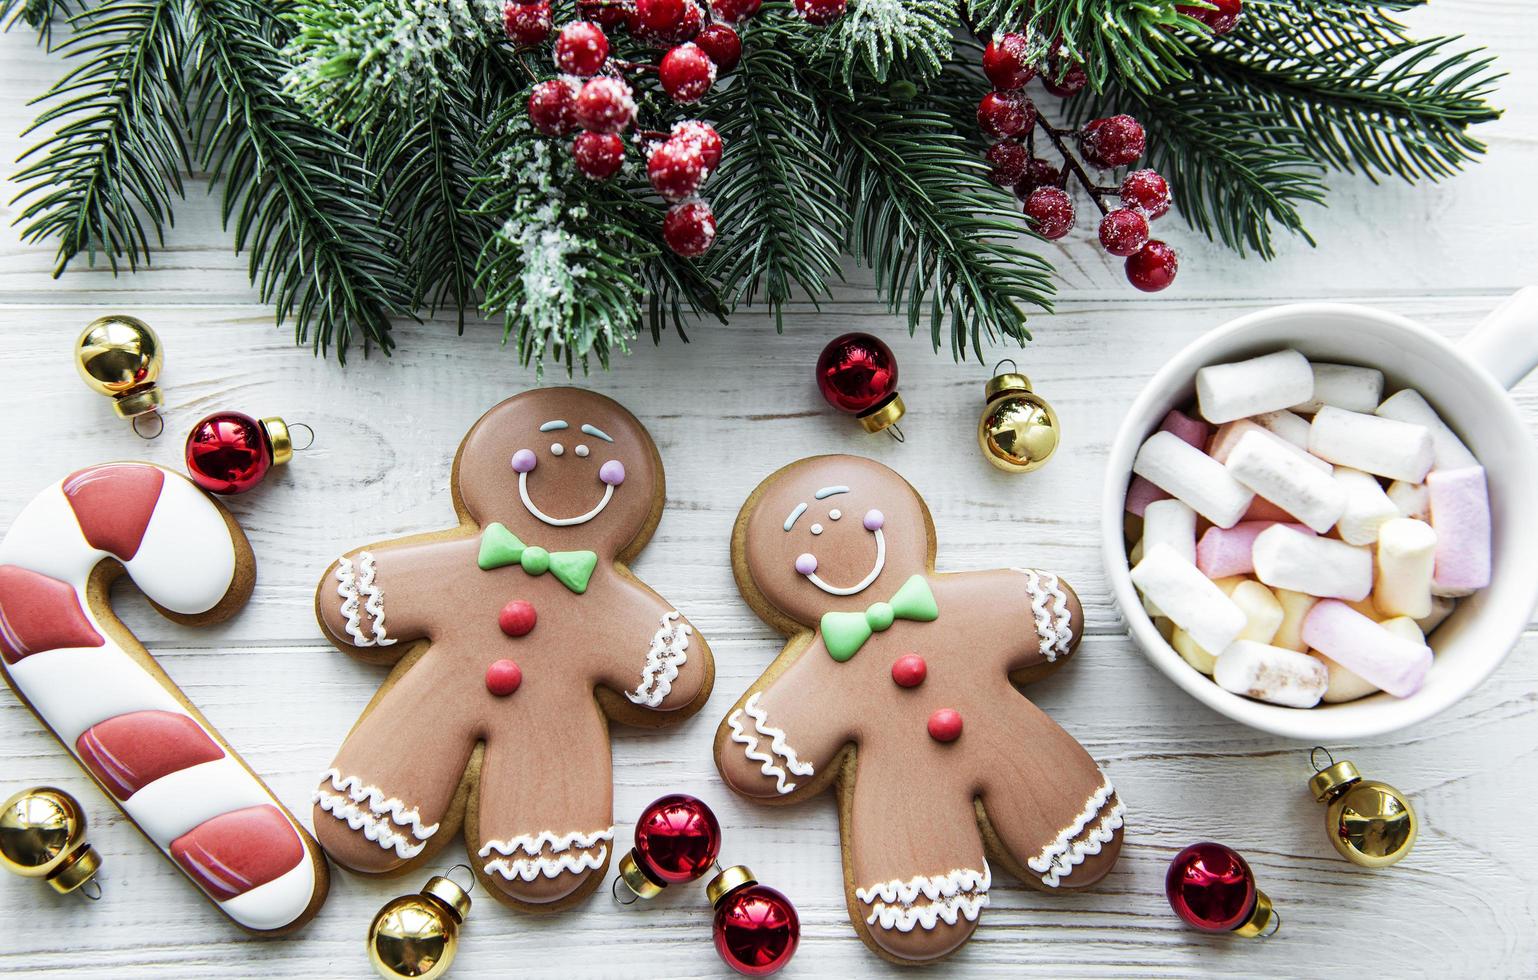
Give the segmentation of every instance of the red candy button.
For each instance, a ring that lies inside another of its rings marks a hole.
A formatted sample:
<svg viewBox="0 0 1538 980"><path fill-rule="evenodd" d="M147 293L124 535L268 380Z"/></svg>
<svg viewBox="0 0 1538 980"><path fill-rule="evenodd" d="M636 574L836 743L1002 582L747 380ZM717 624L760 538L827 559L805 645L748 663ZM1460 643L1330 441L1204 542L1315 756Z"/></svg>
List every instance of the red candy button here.
<svg viewBox="0 0 1538 980"><path fill-rule="evenodd" d="M495 696L504 697L512 694L517 691L521 684L522 676L521 668L511 659L500 659L491 664L486 670L485 681L488 691Z"/></svg>
<svg viewBox="0 0 1538 980"><path fill-rule="evenodd" d="M894 662L891 670L892 678L897 685L904 688L913 688L923 683L927 675L927 666L923 658L919 655L910 653L900 657Z"/></svg>
<svg viewBox="0 0 1538 980"><path fill-rule="evenodd" d="M927 727L930 736L940 742L951 742L959 738L962 732L963 725L961 716L958 711L950 708L942 708L933 712L928 720Z"/></svg>
<svg viewBox="0 0 1538 980"><path fill-rule="evenodd" d="M536 625L537 615L532 604L524 600L512 600L499 613L499 626L504 633L513 637L520 637L529 633Z"/></svg>

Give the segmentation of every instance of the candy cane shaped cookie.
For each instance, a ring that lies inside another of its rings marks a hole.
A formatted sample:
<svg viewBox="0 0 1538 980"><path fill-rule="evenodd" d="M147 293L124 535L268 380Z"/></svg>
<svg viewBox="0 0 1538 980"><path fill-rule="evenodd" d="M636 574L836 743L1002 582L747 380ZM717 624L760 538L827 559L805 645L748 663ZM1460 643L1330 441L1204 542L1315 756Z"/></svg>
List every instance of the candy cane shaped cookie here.
<svg viewBox="0 0 1538 980"><path fill-rule="evenodd" d="M252 932L275 934L298 928L312 917L327 895L327 869L313 840L181 692L109 607L109 583L124 571L164 616L193 626L226 618L247 601L254 581L253 555L242 531L227 513L186 479L148 463L110 463L83 469L40 493L16 518L0 545L0 668L9 684L129 818L234 922Z"/></svg>

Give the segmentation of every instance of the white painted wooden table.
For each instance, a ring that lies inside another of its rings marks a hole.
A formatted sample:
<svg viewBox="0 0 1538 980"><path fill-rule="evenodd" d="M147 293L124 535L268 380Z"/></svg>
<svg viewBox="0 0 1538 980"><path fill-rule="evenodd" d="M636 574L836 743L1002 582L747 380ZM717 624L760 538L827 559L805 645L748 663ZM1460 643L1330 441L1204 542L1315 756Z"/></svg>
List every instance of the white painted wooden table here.
<svg viewBox="0 0 1538 980"><path fill-rule="evenodd" d="M861 451L891 463L921 489L937 517L941 568L979 568L1026 561L1064 573L1085 598L1091 632L1073 666L1028 692L1104 763L1130 807L1128 842L1116 871L1093 893L1051 897L1002 879L973 941L931 975L1514 975L1538 973L1538 860L1533 849L1532 788L1538 781L1538 635L1530 630L1505 666L1463 704L1411 732L1335 751L1412 795L1424 824L1416 851L1398 867L1376 873L1344 864L1325 841L1321 809L1306 795L1307 747L1241 728L1196 705L1153 670L1122 635L1098 565L1096 504L1108 438L1139 386L1177 346L1238 313L1281 300L1355 298L1421 318L1452 337L1468 330L1505 292L1538 279L1538 36L1524 0L1439 0L1411 22L1490 44L1511 74L1499 95L1508 116L1479 132L1492 143L1488 162L1442 187L1337 179L1330 210L1308 214L1319 248L1288 241L1276 263L1243 262L1174 225L1160 229L1184 251L1180 283L1156 299L1133 292L1080 229L1056 256L1069 277L1058 315L1035 319L1036 342L1018 359L1065 420L1065 444L1051 467L1026 479L995 473L978 455L972 435L986 369L933 355L877 303L863 275L820 310L797 308L780 337L762 314L693 330L693 344L643 342L613 373L581 380L627 403L651 428L669 469L668 511L636 571L685 610L713 644L719 673L711 703L681 730L615 733L617 843L628 847L630 823L649 799L674 789L703 795L722 818L726 853L793 897L804 936L787 978L894 975L858 941L845 919L833 799L770 810L736 800L716 777L709 748L718 719L781 646L734 590L725 545L736 507L761 476L794 457L816 452ZM316 577L344 547L448 524L450 456L467 426L493 402L531 383L489 324L401 326L401 353L338 367L294 347L255 298L209 200L181 207L174 235L149 270L118 279L83 265L53 282L51 247L18 242L14 206L0 208L0 313L7 419L0 476L0 528L48 481L93 461L140 456L178 468L182 433L200 414L227 407L312 424L318 444L233 505L255 547L260 576L250 607L225 626L193 631L164 622L129 588L117 606L173 676L288 805L308 819L310 787L384 674L350 660L321 639L310 608ZM57 898L36 882L0 875L0 974L19 975L365 977L364 930L378 905L422 880L374 881L336 872L330 900L313 925L287 941L250 940L221 919L103 798L9 692L0 693L0 793L43 782L78 793L105 861L101 904ZM627 912L600 896L558 918L528 918L483 899L470 918L455 976L722 976L701 891L684 892ZM141 444L75 376L68 347L83 322L113 310L152 321L167 346L168 435ZM1185 930L1164 903L1163 870L1176 849L1208 837L1241 849L1286 918L1282 934L1264 944ZM821 404L809 377L817 351L834 333L858 326L891 340L902 362L908 444L867 437ZM62 70L19 33L0 38L0 161L16 158L29 100ZM1538 383L1528 381L1515 395L1538 433Z"/></svg>

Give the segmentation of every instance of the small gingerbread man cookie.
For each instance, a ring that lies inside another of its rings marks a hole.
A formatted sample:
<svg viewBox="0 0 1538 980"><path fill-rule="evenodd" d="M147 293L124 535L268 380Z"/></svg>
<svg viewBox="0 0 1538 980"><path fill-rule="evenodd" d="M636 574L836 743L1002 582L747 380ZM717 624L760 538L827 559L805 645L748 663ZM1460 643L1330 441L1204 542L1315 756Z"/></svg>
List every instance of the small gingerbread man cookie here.
<svg viewBox="0 0 1538 980"><path fill-rule="evenodd" d="M1124 808L1114 789L1083 748L1013 687L1060 665L1075 651L1082 629L1082 610L1073 590L1050 573L1023 568L937 575L933 569L935 534L928 510L914 489L889 468L868 459L838 455L804 459L782 468L759 485L742 508L734 530L731 553L739 588L759 615L791 638L779 656L726 717L715 739L717 766L734 791L765 803L796 802L839 784L846 894L852 921L865 942L886 959L909 964L941 958L967 941L988 898L992 860L1029 884L1050 889L1088 886L1108 874L1120 851Z"/></svg>
<svg viewBox="0 0 1538 980"><path fill-rule="evenodd" d="M664 507L662 462L646 429L617 402L586 390L559 388L528 391L496 405L471 428L456 455L451 484L459 528L368 546L333 563L317 588L317 616L333 643L365 660L397 664L314 792L316 836L331 858L356 871L383 875L413 868L430 859L462 825L478 878L499 900L527 910L553 910L581 900L601 881L612 851L612 784L608 720L645 727L672 724L696 712L709 695L714 675L710 649L686 619L624 567L649 540Z"/></svg>

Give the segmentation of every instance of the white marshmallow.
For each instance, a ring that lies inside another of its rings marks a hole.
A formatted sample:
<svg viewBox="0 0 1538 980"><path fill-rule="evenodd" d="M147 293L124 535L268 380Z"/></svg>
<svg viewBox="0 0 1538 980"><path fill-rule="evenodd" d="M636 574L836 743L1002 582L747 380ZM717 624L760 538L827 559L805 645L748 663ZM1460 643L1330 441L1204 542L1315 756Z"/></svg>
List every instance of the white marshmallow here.
<svg viewBox="0 0 1538 980"><path fill-rule="evenodd" d="M1478 465L1478 461L1457 435L1452 431L1418 391L1411 389L1404 389L1391 396L1377 407L1375 414L1382 417L1425 427L1432 437L1434 469L1455 469Z"/></svg>
<svg viewBox="0 0 1538 980"><path fill-rule="evenodd" d="M1401 516L1429 522L1430 507L1429 502L1429 492L1425 485L1403 481L1393 481L1385 492L1397 509Z"/></svg>
<svg viewBox="0 0 1538 980"><path fill-rule="evenodd" d="M1150 503L1145 511L1142 538L1142 552L1145 556L1160 543L1168 544L1188 561L1194 564L1196 560L1196 512L1177 498Z"/></svg>
<svg viewBox="0 0 1538 980"><path fill-rule="evenodd" d="M1422 642L1414 642L1382 626L1339 601L1326 600L1315 605L1304 622L1303 637L1309 645L1376 686L1396 697L1408 697L1420 688L1431 666L1433 652Z"/></svg>
<svg viewBox="0 0 1538 980"><path fill-rule="evenodd" d="M1416 619L1416 624L1423 634L1429 636L1452 614L1456 607L1456 600L1449 597L1433 595L1431 613L1427 616Z"/></svg>
<svg viewBox="0 0 1538 980"><path fill-rule="evenodd" d="M1253 494L1233 479L1224 466L1169 432L1160 431L1153 434L1141 447L1134 462L1133 471L1185 503L1214 524L1227 529L1238 522L1253 500Z"/></svg>
<svg viewBox="0 0 1538 980"><path fill-rule="evenodd" d="M1314 382L1314 391L1311 399L1293 407L1293 411L1308 414L1316 413L1321 407L1328 405L1355 412L1371 413L1377 407L1382 397L1384 375L1380 370L1352 365L1315 362L1311 364Z"/></svg>
<svg viewBox="0 0 1538 980"><path fill-rule="evenodd" d="M1198 645L1208 650L1223 650L1240 634L1247 622L1244 611L1191 563L1166 544L1160 544L1147 553L1139 564L1131 570L1131 580L1144 596L1154 602L1167 618L1186 631Z"/></svg>
<svg viewBox="0 0 1538 980"><path fill-rule="evenodd" d="M1343 514L1347 501L1346 491L1330 474L1300 460L1295 447L1263 430L1249 432L1240 439L1225 464L1230 474L1243 485L1295 517L1300 522L1320 533L1328 531Z"/></svg>
<svg viewBox="0 0 1538 980"><path fill-rule="evenodd" d="M1377 577L1372 601L1379 611L1393 617L1408 617L1412 620L1431 615L1431 589L1438 534L1430 525L1414 519L1396 518L1383 523L1377 546Z"/></svg>
<svg viewBox="0 0 1538 980"><path fill-rule="evenodd" d="M1330 462L1394 479L1420 482L1431 468L1433 458L1431 436L1426 427L1325 406L1315 416L1311 426L1309 451Z"/></svg>
<svg viewBox="0 0 1538 980"><path fill-rule="evenodd" d="M1289 707L1308 708L1318 703L1328 686L1328 674L1323 662L1305 654L1266 644L1241 640L1231 645L1217 658L1213 677L1221 687L1233 693Z"/></svg>
<svg viewBox="0 0 1538 980"><path fill-rule="evenodd" d="M1367 473L1346 467L1338 467L1333 476L1346 493L1346 506L1337 526L1341 539L1352 545L1371 545L1377 540L1380 526L1390 520L1400 517L1399 510L1380 485L1377 478Z"/></svg>
<svg viewBox="0 0 1538 980"><path fill-rule="evenodd" d="M1271 590L1252 580L1245 580L1234 588L1229 597L1246 613L1246 625L1237 639L1271 644L1284 618L1283 607Z"/></svg>
<svg viewBox="0 0 1538 980"><path fill-rule="evenodd" d="M1305 593L1288 590L1278 589L1273 592L1283 611L1283 619L1270 642L1274 645L1301 652L1308 648L1301 638L1302 624L1308 612L1319 600Z"/></svg>
<svg viewBox="0 0 1538 980"><path fill-rule="evenodd" d="M1253 417L1252 421L1299 448L1307 450L1310 424L1308 420L1290 411L1282 411L1263 413Z"/></svg>
<svg viewBox="0 0 1538 980"><path fill-rule="evenodd" d="M1195 382L1199 411L1208 421L1219 424L1261 413L1281 410L1312 398L1314 381L1313 373L1305 357L1294 350L1285 350L1235 363L1207 366L1197 371Z"/></svg>
<svg viewBox="0 0 1538 980"><path fill-rule="evenodd" d="M1303 592L1313 596L1357 600L1365 599L1372 589L1373 557L1370 548L1352 546L1330 538L1313 537L1278 524L1263 532L1256 538L1253 550L1256 578L1272 588Z"/></svg>

